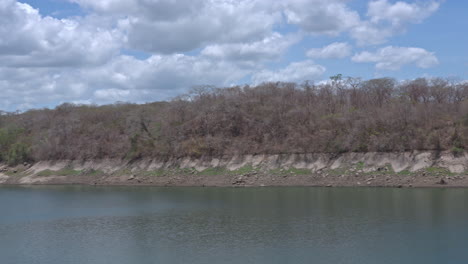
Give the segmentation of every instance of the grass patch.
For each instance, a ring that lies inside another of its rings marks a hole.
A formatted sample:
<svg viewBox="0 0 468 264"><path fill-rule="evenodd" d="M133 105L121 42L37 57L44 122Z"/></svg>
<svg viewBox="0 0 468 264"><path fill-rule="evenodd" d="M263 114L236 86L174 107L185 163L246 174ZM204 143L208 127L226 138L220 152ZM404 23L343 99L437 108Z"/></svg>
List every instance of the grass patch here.
<svg viewBox="0 0 468 264"><path fill-rule="evenodd" d="M453 147L451 150L452 154L456 157L457 157L463 154L464 153L464 149L459 147Z"/></svg>
<svg viewBox="0 0 468 264"><path fill-rule="evenodd" d="M445 168L435 167L429 167L425 169L426 172L431 175L440 175L453 176L458 174L454 173L453 173L449 171L449 170Z"/></svg>
<svg viewBox="0 0 468 264"><path fill-rule="evenodd" d="M83 172L85 175L90 176L100 176L106 174L103 171L99 170L89 169L91 170L87 170Z"/></svg>
<svg viewBox="0 0 468 264"><path fill-rule="evenodd" d="M114 175L123 176L127 175L131 175L132 173L130 169L120 169L112 173Z"/></svg>
<svg viewBox="0 0 468 264"><path fill-rule="evenodd" d="M67 169L56 170L52 170L46 169L48 170L39 171L41 172L37 173L37 176L71 176L78 175L82 173L83 172L79 170Z"/></svg>
<svg viewBox="0 0 468 264"><path fill-rule="evenodd" d="M363 162L359 162L355 164L355 169L360 170L364 169L365 165L365 163Z"/></svg>
<svg viewBox="0 0 468 264"><path fill-rule="evenodd" d="M197 175L209 176L224 175L229 173L230 172L226 169L221 167L214 167L212 168L208 168L202 171L197 173Z"/></svg>
<svg viewBox="0 0 468 264"><path fill-rule="evenodd" d="M278 175L284 174L301 175L306 175L311 174L311 170L307 169L300 169L292 167L287 169L281 168L270 170L269 169L269 174Z"/></svg>
<svg viewBox="0 0 468 264"><path fill-rule="evenodd" d="M59 170L49 170L49 169L41 171L36 175L39 176L75 176L79 175L94 176L98 176L106 174L103 171L99 170L90 169L86 170L77 170L66 168L63 169Z"/></svg>
<svg viewBox="0 0 468 264"><path fill-rule="evenodd" d="M404 175L405 176L414 174L414 173L408 170L404 170L397 173L399 175Z"/></svg>
<svg viewBox="0 0 468 264"><path fill-rule="evenodd" d="M251 165L248 165L244 166L235 170L227 172L230 174L237 175L249 173L256 172L258 172L259 169L255 168Z"/></svg>
<svg viewBox="0 0 468 264"><path fill-rule="evenodd" d="M7 170L9 171L1 172L4 174L10 176L24 176L25 174L23 170L18 170L15 172L12 170Z"/></svg>

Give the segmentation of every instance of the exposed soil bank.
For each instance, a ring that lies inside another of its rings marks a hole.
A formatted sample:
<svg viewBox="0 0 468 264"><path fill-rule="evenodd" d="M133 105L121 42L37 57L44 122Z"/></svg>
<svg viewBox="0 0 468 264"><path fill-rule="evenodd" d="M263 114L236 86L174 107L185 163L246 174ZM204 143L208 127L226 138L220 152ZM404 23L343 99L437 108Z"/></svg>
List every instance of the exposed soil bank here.
<svg viewBox="0 0 468 264"><path fill-rule="evenodd" d="M419 152L386 153L357 153L327 154L323 153L305 154L253 155L224 157L186 158L159 160L142 159L134 162L113 159L86 161L71 160L43 161L32 164L24 164L14 167L0 165L0 184L77 184L100 185L144 185L167 186L387 186L410 187L468 187L468 152L455 156L450 152L417 151Z"/></svg>

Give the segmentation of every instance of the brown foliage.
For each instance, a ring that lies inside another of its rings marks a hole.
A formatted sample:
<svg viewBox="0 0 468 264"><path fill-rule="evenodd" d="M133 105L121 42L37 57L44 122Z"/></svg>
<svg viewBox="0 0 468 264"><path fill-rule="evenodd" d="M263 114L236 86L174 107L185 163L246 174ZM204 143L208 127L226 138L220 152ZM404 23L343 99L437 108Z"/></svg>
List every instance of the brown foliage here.
<svg viewBox="0 0 468 264"><path fill-rule="evenodd" d="M188 94L167 102L158 102L141 105L121 103L103 106L91 106L63 104L53 109L31 110L21 114L4 114L0 116L0 135L1 159L6 160L9 152L16 142L26 146L28 160L118 158L136 159L144 157L190 156L248 154L266 153L348 152L464 149L468 148L468 84L459 84L440 79L419 79L403 83L387 78L363 81L349 77L347 80L335 80L328 84L265 83L254 87L249 86L224 88L198 87ZM7 131L16 131L13 138Z"/></svg>

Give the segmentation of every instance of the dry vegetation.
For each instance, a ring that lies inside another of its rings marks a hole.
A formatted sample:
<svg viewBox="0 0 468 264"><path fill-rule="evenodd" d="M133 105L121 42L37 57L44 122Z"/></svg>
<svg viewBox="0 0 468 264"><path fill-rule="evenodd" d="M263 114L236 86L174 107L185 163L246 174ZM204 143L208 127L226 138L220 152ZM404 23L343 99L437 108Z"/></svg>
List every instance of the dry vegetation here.
<svg viewBox="0 0 468 264"><path fill-rule="evenodd" d="M121 103L103 106L92 106L63 104L53 109L31 110L20 114L4 113L0 117L0 161L12 164L29 161L65 159L88 159L113 158L138 159L144 157L204 156L263 153L350 152L424 150L451 150L456 154L468 148L468 84L453 83L443 79L420 79L403 83L387 78L375 79L364 81L354 78L343 79L336 75L330 84L316 85L309 83L268 83L253 87L249 86L225 88L202 87L195 89L189 94L175 99L170 102L158 102L141 105Z"/></svg>

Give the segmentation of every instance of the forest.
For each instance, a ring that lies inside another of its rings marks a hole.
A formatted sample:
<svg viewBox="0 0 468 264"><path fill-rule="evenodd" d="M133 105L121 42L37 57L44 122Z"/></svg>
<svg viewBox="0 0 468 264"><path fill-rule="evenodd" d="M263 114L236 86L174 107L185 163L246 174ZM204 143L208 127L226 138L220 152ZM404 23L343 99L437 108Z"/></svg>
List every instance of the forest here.
<svg viewBox="0 0 468 264"><path fill-rule="evenodd" d="M34 109L19 113L0 112L0 162L12 165L20 163L46 160L77 159L81 160L111 158L133 160L144 158L195 157L250 154L376 152L395 152L419 150L451 150L455 156L462 153L468 148L468 83L458 82L440 78L422 78L401 82L388 78L365 80L337 75L326 83L265 83L255 86L239 86L223 88L208 86L195 87L188 93L168 101L139 104L117 102L111 105L79 105L64 103L53 109Z"/></svg>

